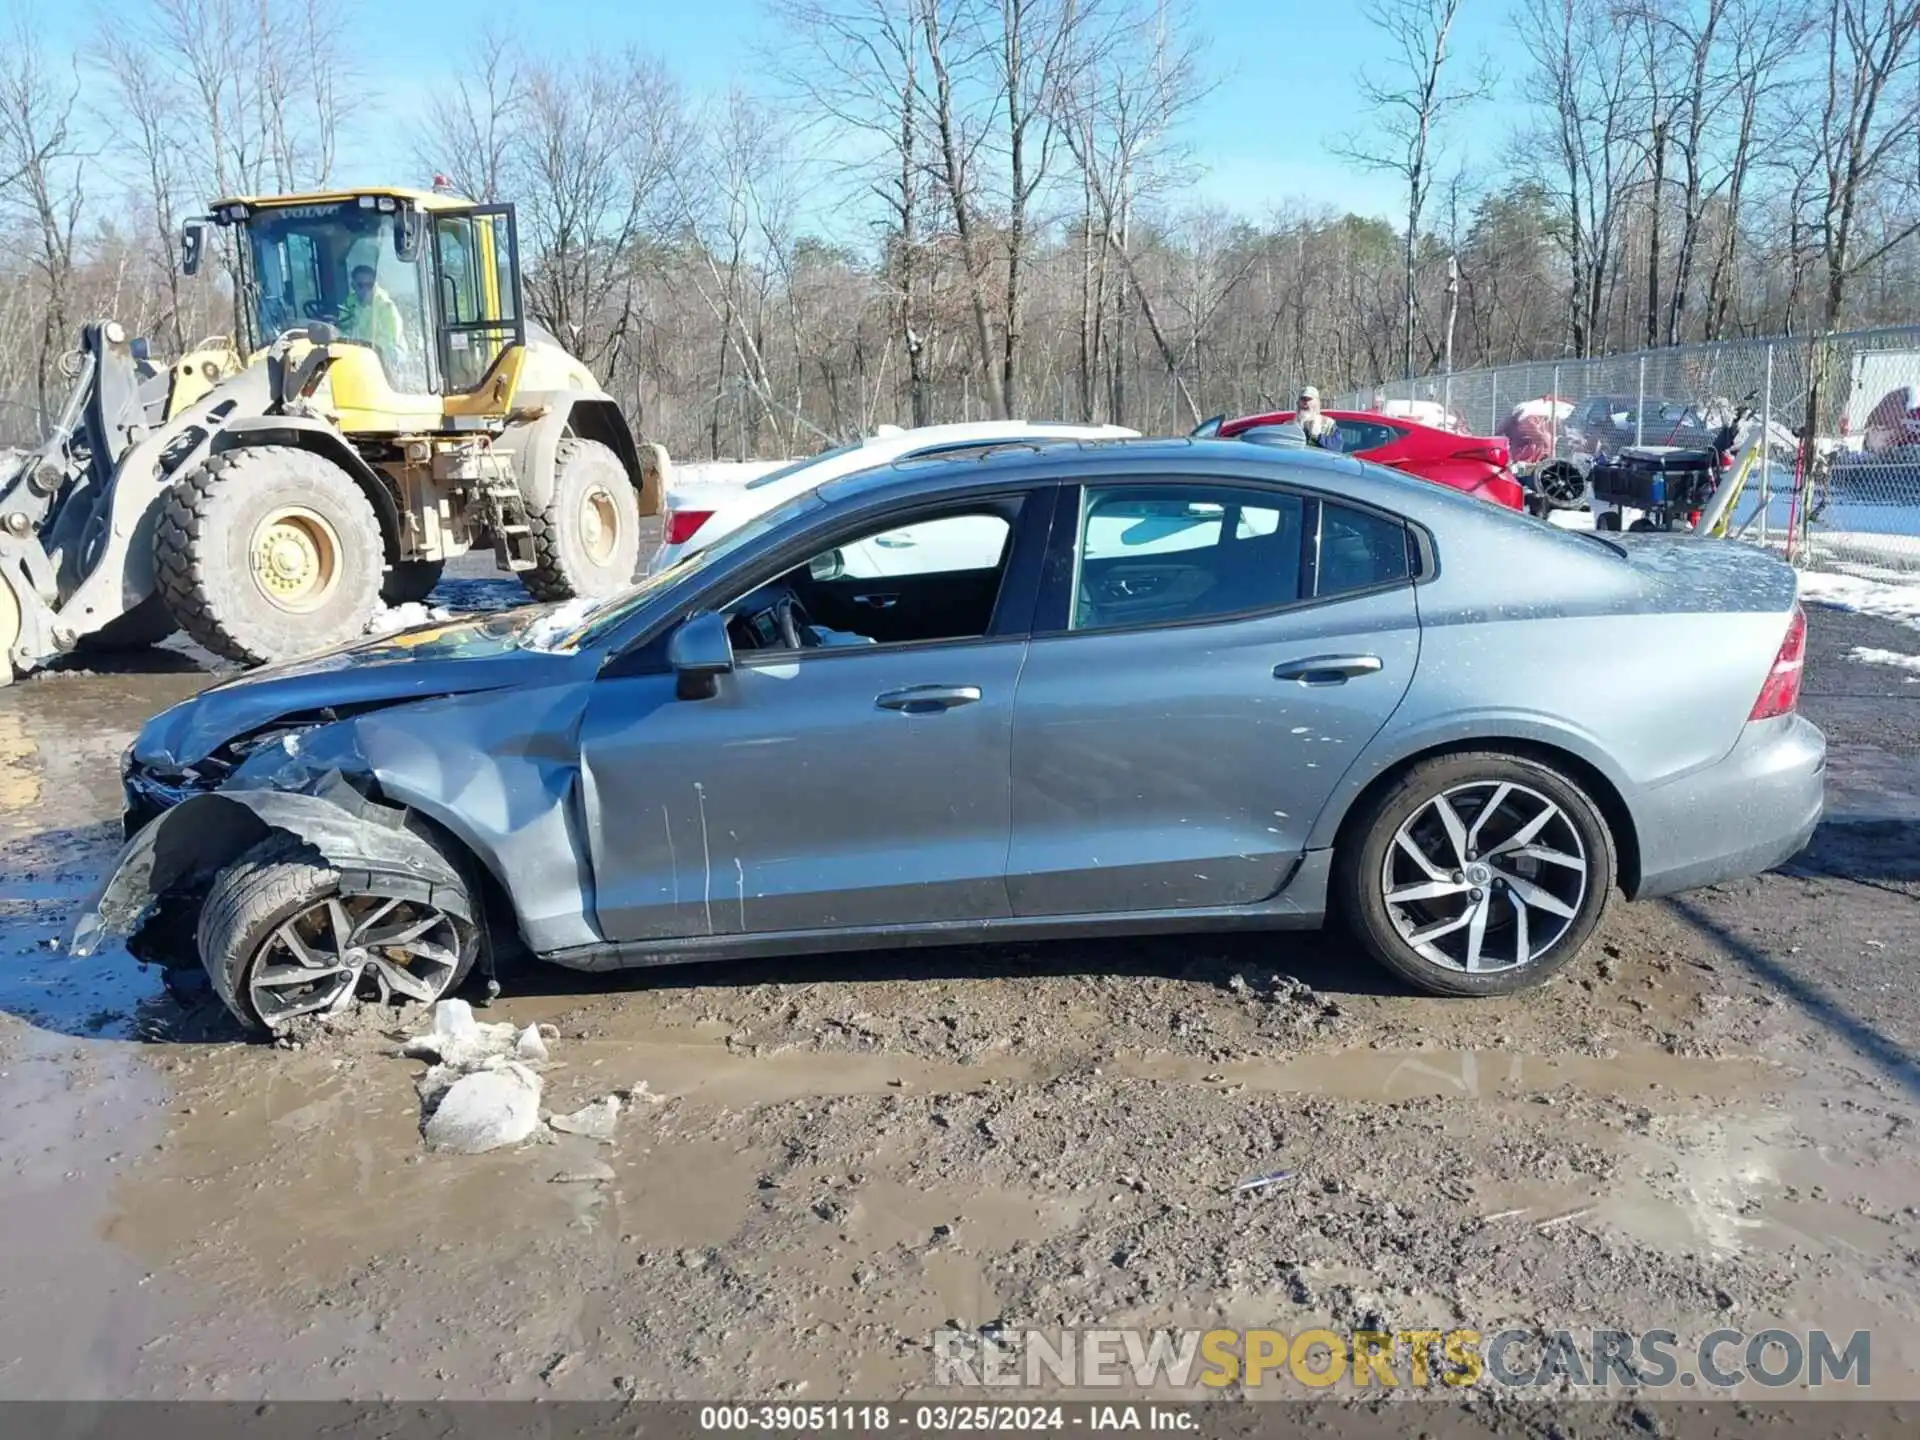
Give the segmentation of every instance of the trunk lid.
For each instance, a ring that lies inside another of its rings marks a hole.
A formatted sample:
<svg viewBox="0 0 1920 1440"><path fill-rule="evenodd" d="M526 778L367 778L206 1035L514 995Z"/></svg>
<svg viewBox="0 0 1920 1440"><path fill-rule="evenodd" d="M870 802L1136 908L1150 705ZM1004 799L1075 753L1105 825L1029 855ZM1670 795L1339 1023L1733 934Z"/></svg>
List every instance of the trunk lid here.
<svg viewBox="0 0 1920 1440"><path fill-rule="evenodd" d="M1618 548L1637 576L1649 609L1672 612L1765 613L1790 611L1797 597L1797 577L1793 569L1769 553L1745 543L1673 533L1607 534L1605 542Z"/></svg>

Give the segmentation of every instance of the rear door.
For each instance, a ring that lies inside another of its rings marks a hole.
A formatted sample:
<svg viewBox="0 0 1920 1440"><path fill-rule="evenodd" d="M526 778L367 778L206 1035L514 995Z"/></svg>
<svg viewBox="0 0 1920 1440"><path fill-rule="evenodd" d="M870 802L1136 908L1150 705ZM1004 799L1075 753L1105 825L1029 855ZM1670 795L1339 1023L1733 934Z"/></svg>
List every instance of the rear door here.
<svg viewBox="0 0 1920 1440"><path fill-rule="evenodd" d="M1008 889L1014 915L1091 914L1254 903L1276 891L1331 791L1406 694L1420 650L1414 595L1415 548L1397 517L1251 482L1092 485L1062 497L1036 629L1016 693Z"/></svg>

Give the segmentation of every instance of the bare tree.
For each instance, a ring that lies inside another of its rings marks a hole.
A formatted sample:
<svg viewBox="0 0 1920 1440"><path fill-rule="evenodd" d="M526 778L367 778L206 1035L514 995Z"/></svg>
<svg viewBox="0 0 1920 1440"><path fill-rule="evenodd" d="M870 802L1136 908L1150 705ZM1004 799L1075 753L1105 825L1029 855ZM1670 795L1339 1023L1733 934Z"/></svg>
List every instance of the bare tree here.
<svg viewBox="0 0 1920 1440"><path fill-rule="evenodd" d="M511 167L525 238L535 259L524 277L528 309L592 366L605 366L632 316L630 305L609 319L604 313L608 300L623 290L640 240L659 231L671 210L673 170L684 162L692 141L678 88L657 61L631 51L618 58L583 57L571 62L535 62L525 72L525 102L514 131Z"/></svg>
<svg viewBox="0 0 1920 1440"><path fill-rule="evenodd" d="M425 120L413 143L416 158L430 174L446 176L455 189L485 204L508 198L515 141L524 118L527 100L520 39L491 28L482 34L451 86L434 91L428 98Z"/></svg>
<svg viewBox="0 0 1920 1440"><path fill-rule="evenodd" d="M1620 189L1630 166L1629 141L1633 109L1629 66L1622 39L1604 0L1527 0L1517 20L1520 37L1530 57L1529 92L1542 117L1537 132L1522 135L1515 168L1554 198L1556 231L1572 277L1567 293L1567 347L1578 356L1592 354L1599 343L1616 257Z"/></svg>
<svg viewBox="0 0 1920 1440"><path fill-rule="evenodd" d="M1118 260L1167 374L1178 389L1193 422L1199 422L1198 406L1181 373L1181 357L1132 259L1131 229L1136 210L1186 175L1187 152L1177 139L1177 126L1206 91L1199 77L1198 54L1181 23L1182 12L1167 3L1145 3L1109 11L1098 28L1088 27L1075 65L1060 68L1053 98L1059 132L1080 171L1086 226L1083 238L1081 371L1083 418L1092 419L1092 375L1105 333L1093 286L1110 254ZM1109 390L1113 420L1125 420L1124 367L1115 370Z"/></svg>
<svg viewBox="0 0 1920 1440"><path fill-rule="evenodd" d="M1824 95L1812 133L1820 159L1810 224L1824 258L1824 285L1818 320L1820 330L1837 330L1845 318L1849 286L1862 270L1920 231L1920 209L1913 205L1918 177L1911 168L1920 124L1920 7L1911 0L1825 0L1826 29ZM1883 213L1881 234L1863 244L1860 233L1872 207L1885 201L1876 190L1901 165L1902 213ZM1806 401L1805 432L1810 441L1819 424L1831 347L1817 346Z"/></svg>
<svg viewBox="0 0 1920 1440"><path fill-rule="evenodd" d="M179 94L162 70L152 50L121 30L102 34L94 58L105 75L120 149L149 208L147 218L153 259L161 275L167 300L164 326L165 338L176 354L186 348L182 278L174 223L192 202L192 179L186 172L177 137L184 123Z"/></svg>
<svg viewBox="0 0 1920 1440"><path fill-rule="evenodd" d="M850 135L871 144L873 154L829 162L835 172L879 200L885 213L882 247L896 306L896 328L908 375L909 403L915 426L930 423L931 401L927 332L932 322L923 299L927 216L927 118L920 103L922 79L926 66L923 0L774 0L773 10L784 23L782 42L768 58L790 94L810 106L812 125L825 151L843 147Z"/></svg>
<svg viewBox="0 0 1920 1440"><path fill-rule="evenodd" d="M1484 67L1450 64L1453 33L1463 0L1367 0L1362 13L1379 32L1389 59L1385 74L1362 67L1358 82L1359 91L1373 113L1373 134L1356 145L1337 148L1364 166L1398 176L1406 185L1406 219L1403 250L1403 324L1401 352L1403 376L1413 377L1416 315L1415 269L1420 228L1447 122L1487 91Z"/></svg>
<svg viewBox="0 0 1920 1440"><path fill-rule="evenodd" d="M70 291L75 262L75 242L85 196L81 175L88 152L77 130L77 112L80 83L74 69L49 59L35 34L21 23L0 60L0 206L32 235L31 263L44 296L36 343L35 384L39 418L43 428L57 402L53 389L56 360L70 344Z"/></svg>

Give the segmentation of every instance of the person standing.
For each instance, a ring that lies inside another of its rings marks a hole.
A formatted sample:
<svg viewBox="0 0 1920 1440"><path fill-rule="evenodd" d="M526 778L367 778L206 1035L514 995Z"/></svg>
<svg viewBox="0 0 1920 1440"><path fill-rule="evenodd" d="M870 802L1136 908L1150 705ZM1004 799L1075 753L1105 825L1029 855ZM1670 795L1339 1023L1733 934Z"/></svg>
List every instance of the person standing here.
<svg viewBox="0 0 1920 1440"><path fill-rule="evenodd" d="M1302 388L1298 396L1296 420L1310 445L1331 450L1341 449L1335 421L1321 410L1321 400L1318 388L1310 385Z"/></svg>

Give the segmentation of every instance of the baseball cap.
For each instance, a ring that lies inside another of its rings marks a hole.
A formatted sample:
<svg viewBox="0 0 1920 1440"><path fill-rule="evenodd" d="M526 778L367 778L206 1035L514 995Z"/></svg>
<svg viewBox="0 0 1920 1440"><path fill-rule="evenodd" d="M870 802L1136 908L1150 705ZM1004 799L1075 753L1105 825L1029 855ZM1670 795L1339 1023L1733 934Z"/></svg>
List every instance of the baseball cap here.
<svg viewBox="0 0 1920 1440"><path fill-rule="evenodd" d="M1298 398L1302 400L1311 400L1318 401L1321 397L1317 387L1309 385L1301 388Z"/></svg>

